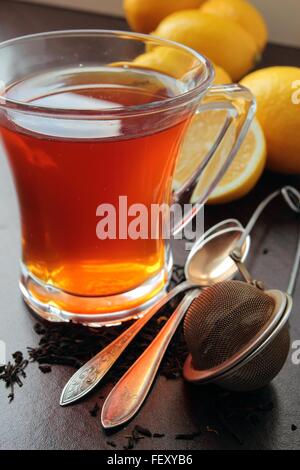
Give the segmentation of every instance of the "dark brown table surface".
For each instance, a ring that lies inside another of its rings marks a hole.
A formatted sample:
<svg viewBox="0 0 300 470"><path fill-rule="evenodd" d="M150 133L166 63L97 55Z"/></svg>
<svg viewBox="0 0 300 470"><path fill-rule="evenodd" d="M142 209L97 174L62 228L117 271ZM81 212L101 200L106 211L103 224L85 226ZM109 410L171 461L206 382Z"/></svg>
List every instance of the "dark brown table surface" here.
<svg viewBox="0 0 300 470"><path fill-rule="evenodd" d="M262 391L250 394L235 394L230 398L233 411L234 429L245 442L240 445L217 413L215 403L221 392L214 386L199 388L188 385L182 380L169 380L160 376L140 413L127 427L109 438L115 441L120 450L126 442L125 435L138 423L148 427L153 431L165 434L165 438L139 441L138 449L300 449L300 366L293 365L290 355L284 368L273 384ZM27 368L28 376L22 389L16 389L16 399L9 405L7 398L7 390L0 384L1 409L0 414L0 449L110 449L106 443L108 438L101 428L99 417L93 419L89 413L103 389L74 407L62 408L58 405L61 389L73 370L66 367L53 367L51 374L42 374L35 363ZM37 346L38 338L33 329L34 320L23 304L18 288L19 263L19 233L17 205L12 182L3 151L0 152L0 289L1 303L0 340L5 341L7 349L7 357L16 350L26 351L26 346ZM285 289L294 255L297 233L297 220L278 200L259 221L253 236L252 248L248 265L256 278L263 279L268 287ZM0 40L31 33L70 28L107 28L122 29L127 28L124 20L91 14L2 0L0 4ZM236 217L245 223L262 197L281 185L294 184L299 187L299 179L266 173L255 190L243 200L221 207L207 207L205 215L206 228L226 217ZM300 50L272 45L268 45L261 66L280 64L300 66ZM292 340L300 339L300 286L298 282L294 297L294 309L290 324ZM175 434L192 432L200 428L203 433L193 441L174 440ZM240 406L245 410L249 404L249 410L259 406L254 421L252 413L235 414ZM177 244L174 257L181 262L184 256L182 246ZM273 403L273 409L262 411L260 404ZM299 427L292 431L292 425Z"/></svg>

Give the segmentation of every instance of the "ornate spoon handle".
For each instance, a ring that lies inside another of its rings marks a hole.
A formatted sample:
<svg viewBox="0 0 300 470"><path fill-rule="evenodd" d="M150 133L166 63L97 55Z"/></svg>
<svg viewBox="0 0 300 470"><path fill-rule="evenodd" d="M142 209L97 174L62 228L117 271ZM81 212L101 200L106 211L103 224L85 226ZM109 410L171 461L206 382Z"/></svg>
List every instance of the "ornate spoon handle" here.
<svg viewBox="0 0 300 470"><path fill-rule="evenodd" d="M105 402L102 409L101 420L104 428L111 428L123 424L133 417L139 409L144 401L147 395L155 377L159 366L166 350L189 305L199 293L199 289L195 289L187 294L159 333L156 337L144 352L123 376L110 393Z"/></svg>
<svg viewBox="0 0 300 470"><path fill-rule="evenodd" d="M102 379L129 344L148 321L168 302L174 297L187 289L191 289L194 285L186 281L177 286L168 293L163 296L158 303L157 303L146 312L144 316L139 319L111 343L79 369L70 379L63 389L60 400L60 405L62 406L70 404L80 399L92 390Z"/></svg>

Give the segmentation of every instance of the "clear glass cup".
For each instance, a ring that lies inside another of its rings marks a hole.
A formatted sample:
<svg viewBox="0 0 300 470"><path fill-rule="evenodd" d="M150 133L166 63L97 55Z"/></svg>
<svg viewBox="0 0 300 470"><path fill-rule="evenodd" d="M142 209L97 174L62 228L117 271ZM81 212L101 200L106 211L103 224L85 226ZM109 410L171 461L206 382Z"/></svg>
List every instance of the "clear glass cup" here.
<svg viewBox="0 0 300 470"><path fill-rule="evenodd" d="M202 191L197 202L203 204L234 158L251 122L255 109L253 97L248 90L239 85L212 86L214 71L212 65L205 57L182 45L146 35L117 31L91 30L77 30L37 34L10 40L0 44L0 131L14 179L19 202L22 230L22 253L20 286L25 302L41 317L54 321L74 321L97 325L116 323L141 315L144 309L154 303L166 288L172 267L172 257L169 240L163 237L157 214L151 218L152 208L183 201L187 193L201 180ZM226 118L215 142L192 176L176 191L172 190L172 179L180 145L193 116L209 109L226 112ZM143 207L157 230L155 238L145 220L139 235L129 235L133 219ZM166 57L172 68L145 65L145 56L158 52ZM179 233L198 210L198 205L172 227L172 233ZM218 151L230 132L232 138L227 153Z"/></svg>

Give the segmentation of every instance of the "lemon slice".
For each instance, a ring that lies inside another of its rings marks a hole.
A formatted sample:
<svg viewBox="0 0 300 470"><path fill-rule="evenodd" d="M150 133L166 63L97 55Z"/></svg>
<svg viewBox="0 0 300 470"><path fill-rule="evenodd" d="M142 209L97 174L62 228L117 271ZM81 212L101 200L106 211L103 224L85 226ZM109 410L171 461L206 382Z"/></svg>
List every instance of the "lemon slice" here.
<svg viewBox="0 0 300 470"><path fill-rule="evenodd" d="M266 146L264 134L258 120L255 118L241 147L234 160L219 183L210 196L208 202L210 204L219 204L229 202L240 198L247 194L256 184L264 169L266 161ZM195 170L198 166L200 161L205 157L215 141L218 134L222 128L226 115L225 111L205 111L195 116L188 130L182 145L178 161L175 172L174 183L174 190L178 189L182 184ZM212 181L225 160L231 147L235 134L235 130L232 125L225 141L220 147L211 162L203 173L191 197L191 202L196 202Z"/></svg>

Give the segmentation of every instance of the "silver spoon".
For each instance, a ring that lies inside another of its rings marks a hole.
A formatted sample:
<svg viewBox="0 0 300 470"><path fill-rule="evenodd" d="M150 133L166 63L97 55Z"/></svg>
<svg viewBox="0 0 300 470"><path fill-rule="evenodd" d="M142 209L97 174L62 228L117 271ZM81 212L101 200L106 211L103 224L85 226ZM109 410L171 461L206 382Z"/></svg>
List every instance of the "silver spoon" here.
<svg viewBox="0 0 300 470"><path fill-rule="evenodd" d="M60 402L61 406L68 405L82 398L95 387L109 370L129 344L149 320L167 303L174 297L180 293L199 286L206 287L214 283L233 277L237 271L235 263L230 259L229 254L236 245L244 229L236 219L228 219L209 229L194 245L190 253L185 266L186 280L167 293L139 319L111 343L79 369L70 379L62 391ZM243 260L247 256L250 246L250 240L248 236L243 245Z"/></svg>

